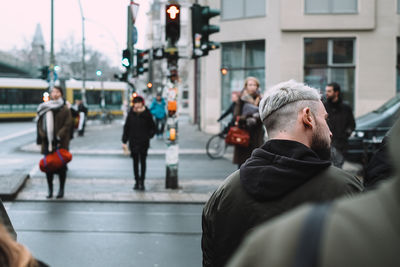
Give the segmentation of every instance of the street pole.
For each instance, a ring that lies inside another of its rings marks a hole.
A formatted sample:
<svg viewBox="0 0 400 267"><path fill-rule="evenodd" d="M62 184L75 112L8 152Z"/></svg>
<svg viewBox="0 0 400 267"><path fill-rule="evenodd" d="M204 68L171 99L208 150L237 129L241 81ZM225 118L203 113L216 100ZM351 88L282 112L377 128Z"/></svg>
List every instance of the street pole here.
<svg viewBox="0 0 400 267"><path fill-rule="evenodd" d="M86 94L86 67L85 58L86 54L85 47L85 19L82 7L81 2L82 1L78 0L80 8L81 17L82 21L82 84L81 93L82 101L84 105L87 105Z"/></svg>
<svg viewBox="0 0 400 267"><path fill-rule="evenodd" d="M50 57L49 76L49 91L51 91L54 87L54 68L55 64L54 49L54 0L51 0L51 31L50 50Z"/></svg>
<svg viewBox="0 0 400 267"><path fill-rule="evenodd" d="M178 127L178 84L179 80L178 69L178 50L175 44L170 44L171 46L166 49L168 62L168 68L170 77L170 81L172 85L171 88L169 88L167 96L168 103L167 107L168 113L166 127L167 125L167 136L168 138L166 144L167 144L166 159L166 188L174 189L178 189L178 166L179 162Z"/></svg>

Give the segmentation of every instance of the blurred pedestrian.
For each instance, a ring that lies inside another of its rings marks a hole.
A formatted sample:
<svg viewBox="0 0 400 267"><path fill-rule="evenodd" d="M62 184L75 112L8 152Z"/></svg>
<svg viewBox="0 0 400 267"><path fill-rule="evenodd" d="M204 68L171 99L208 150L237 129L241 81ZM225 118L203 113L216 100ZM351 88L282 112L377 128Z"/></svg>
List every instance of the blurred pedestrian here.
<svg viewBox="0 0 400 267"><path fill-rule="evenodd" d="M156 132L157 139L162 139L163 137L164 130L166 119L166 103L164 99L161 94L162 93L157 93L156 97L152 102L150 107L150 111L151 113L154 117L155 118Z"/></svg>
<svg viewBox="0 0 400 267"><path fill-rule="evenodd" d="M230 115L232 116L231 120L228 124L224 129L223 132L226 133L230 130L228 129L235 124L235 121L234 112L236 104L239 103L240 92L236 91L233 91L231 95L231 104L228 108L217 120L218 123L226 117Z"/></svg>
<svg viewBox="0 0 400 267"><path fill-rule="evenodd" d="M317 90L292 80L278 84L266 92L259 106L259 113L268 133L270 139L261 147L254 150L250 158L243 164L239 170L230 175L212 195L204 207L202 217L202 236L203 266L224 266L237 248L247 232L254 227L305 202L320 202L330 200L343 195L350 195L362 191L362 185L358 179L331 165L329 158L331 132L326 122L327 114Z"/></svg>
<svg viewBox="0 0 400 267"><path fill-rule="evenodd" d="M249 158L253 150L257 148L263 144L264 140L264 133L262 123L259 116L258 110L258 106L261 99L259 88L260 84L257 78L253 77L248 77L245 81L244 88L241 93L240 98L235 106L233 114L236 122L239 127L248 131L250 136L250 141L247 147L237 145L236 144L234 148L233 163L238 165L238 168Z"/></svg>
<svg viewBox="0 0 400 267"><path fill-rule="evenodd" d="M7 231L5 227L0 223L0 266L5 267L44 267L49 266L44 263L40 261L35 260L32 255L26 247L19 243L14 240Z"/></svg>
<svg viewBox="0 0 400 267"><path fill-rule="evenodd" d="M88 109L84 104L82 100L78 99L75 104L74 107L74 108L77 112L79 116L79 120L77 128L78 132L78 136L84 136L85 127L87 119Z"/></svg>
<svg viewBox="0 0 400 267"><path fill-rule="evenodd" d="M328 122L329 127L332 133L331 157L333 164L337 167L342 168L344 161L344 155L347 149L347 143L348 139L355 128L355 121L351 107L347 104L343 102L340 85L338 83L332 82L327 85L325 92L326 96L326 100L324 103L326 109L329 115Z"/></svg>
<svg viewBox="0 0 400 267"><path fill-rule="evenodd" d="M145 105L144 100L140 95L133 98L133 105L127 116L125 123L122 137L122 141L124 150L127 150L127 142L129 142L129 146L133 160L133 166L135 182L133 189L136 190L144 190L145 188L144 184L146 169L146 160L151 138L155 135L155 125L151 114L149 110ZM139 161L140 163L140 176L139 173Z"/></svg>
<svg viewBox="0 0 400 267"><path fill-rule="evenodd" d="M393 129L393 135L389 136L390 160L396 168L395 178L384 182L378 188L351 199L341 199L325 205L305 205L270 222L262 225L251 234L242 245L228 267L248 267L269 266L273 267L306 266L361 266L365 267L388 266L400 266L400 212L400 159L398 151L400 150L400 122Z"/></svg>
<svg viewBox="0 0 400 267"><path fill-rule="evenodd" d="M63 92L61 87L55 86L50 93L50 100L46 102L41 103L38 108L38 122L37 126L39 135L41 140L41 153L47 155L53 152L58 148L69 150L69 144L71 135L72 115L63 97ZM54 173L58 174L60 184L58 193L56 197L59 198L63 198L67 172L67 167L65 164L63 167L55 172L46 172L46 177L48 185L48 193L47 198L51 198L53 195L53 183Z"/></svg>

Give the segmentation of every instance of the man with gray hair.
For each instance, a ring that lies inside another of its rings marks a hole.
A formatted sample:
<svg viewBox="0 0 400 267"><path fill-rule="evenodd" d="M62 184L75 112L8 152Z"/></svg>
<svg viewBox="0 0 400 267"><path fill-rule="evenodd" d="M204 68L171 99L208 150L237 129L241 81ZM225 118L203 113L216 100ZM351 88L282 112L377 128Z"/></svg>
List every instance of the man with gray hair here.
<svg viewBox="0 0 400 267"><path fill-rule="evenodd" d="M248 231L260 224L297 206L306 202L321 202L331 200L339 196L348 195L362 191L362 185L356 178L331 165L329 158L331 133L326 121L328 116L317 90L295 81L291 80L279 84L267 90L259 106L260 117L266 127L269 139L263 146L254 150L250 158L242 165L240 169L229 176L210 198L203 209L202 222L203 233L202 238L203 266L224 266L232 255Z"/></svg>

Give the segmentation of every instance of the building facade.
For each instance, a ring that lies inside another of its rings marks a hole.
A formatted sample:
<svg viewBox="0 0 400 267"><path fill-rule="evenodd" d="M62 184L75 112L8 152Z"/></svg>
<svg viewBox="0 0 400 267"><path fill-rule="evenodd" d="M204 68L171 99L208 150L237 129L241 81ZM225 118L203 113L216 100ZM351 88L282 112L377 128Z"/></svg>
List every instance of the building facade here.
<svg viewBox="0 0 400 267"><path fill-rule="evenodd" d="M201 127L205 132L216 133L220 126L216 121L222 111L229 106L231 93L242 89L246 76L255 76L261 81L261 91L279 82L291 79L304 82L319 89L324 93L326 83L335 81L341 85L345 100L352 106L356 117L375 109L399 92L399 72L400 0L394 0L256 0L220 0L218 1L199 1L201 5L208 5L212 8L221 9L221 15L211 19L211 24L220 25L220 32L211 36L212 41L221 42L221 48L210 52L208 56L201 58ZM224 76L220 71L223 67L228 71Z"/></svg>

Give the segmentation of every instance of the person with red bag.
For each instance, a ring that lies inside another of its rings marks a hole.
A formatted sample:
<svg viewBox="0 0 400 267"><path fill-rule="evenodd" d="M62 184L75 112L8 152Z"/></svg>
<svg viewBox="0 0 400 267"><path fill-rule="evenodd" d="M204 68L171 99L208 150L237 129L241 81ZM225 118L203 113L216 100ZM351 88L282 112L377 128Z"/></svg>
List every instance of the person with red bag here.
<svg viewBox="0 0 400 267"><path fill-rule="evenodd" d="M37 124L39 139L41 146L41 153L46 156L58 150L56 149L62 149L69 150L70 135L70 131L72 124L72 118L71 113L63 97L63 92L61 87L55 86L50 93L50 100L42 103L38 106L37 115ZM57 198L63 198L64 194L64 189L66 180L67 168L66 164L62 164L58 170L50 169L46 170L46 177L48 185L48 193L47 198L53 198L53 183L54 173L58 174L60 185Z"/></svg>
<svg viewBox="0 0 400 267"><path fill-rule="evenodd" d="M235 145L234 149L233 162L235 164L237 164L238 168L249 158L253 150L257 148L263 144L264 140L264 132L262 123L259 114L258 109L258 105L260 101L261 97L259 88L260 84L257 78L253 77L248 77L245 81L244 88L241 93L240 98L234 109L234 117L237 121L236 126L248 132L250 137L248 146L239 145Z"/></svg>

